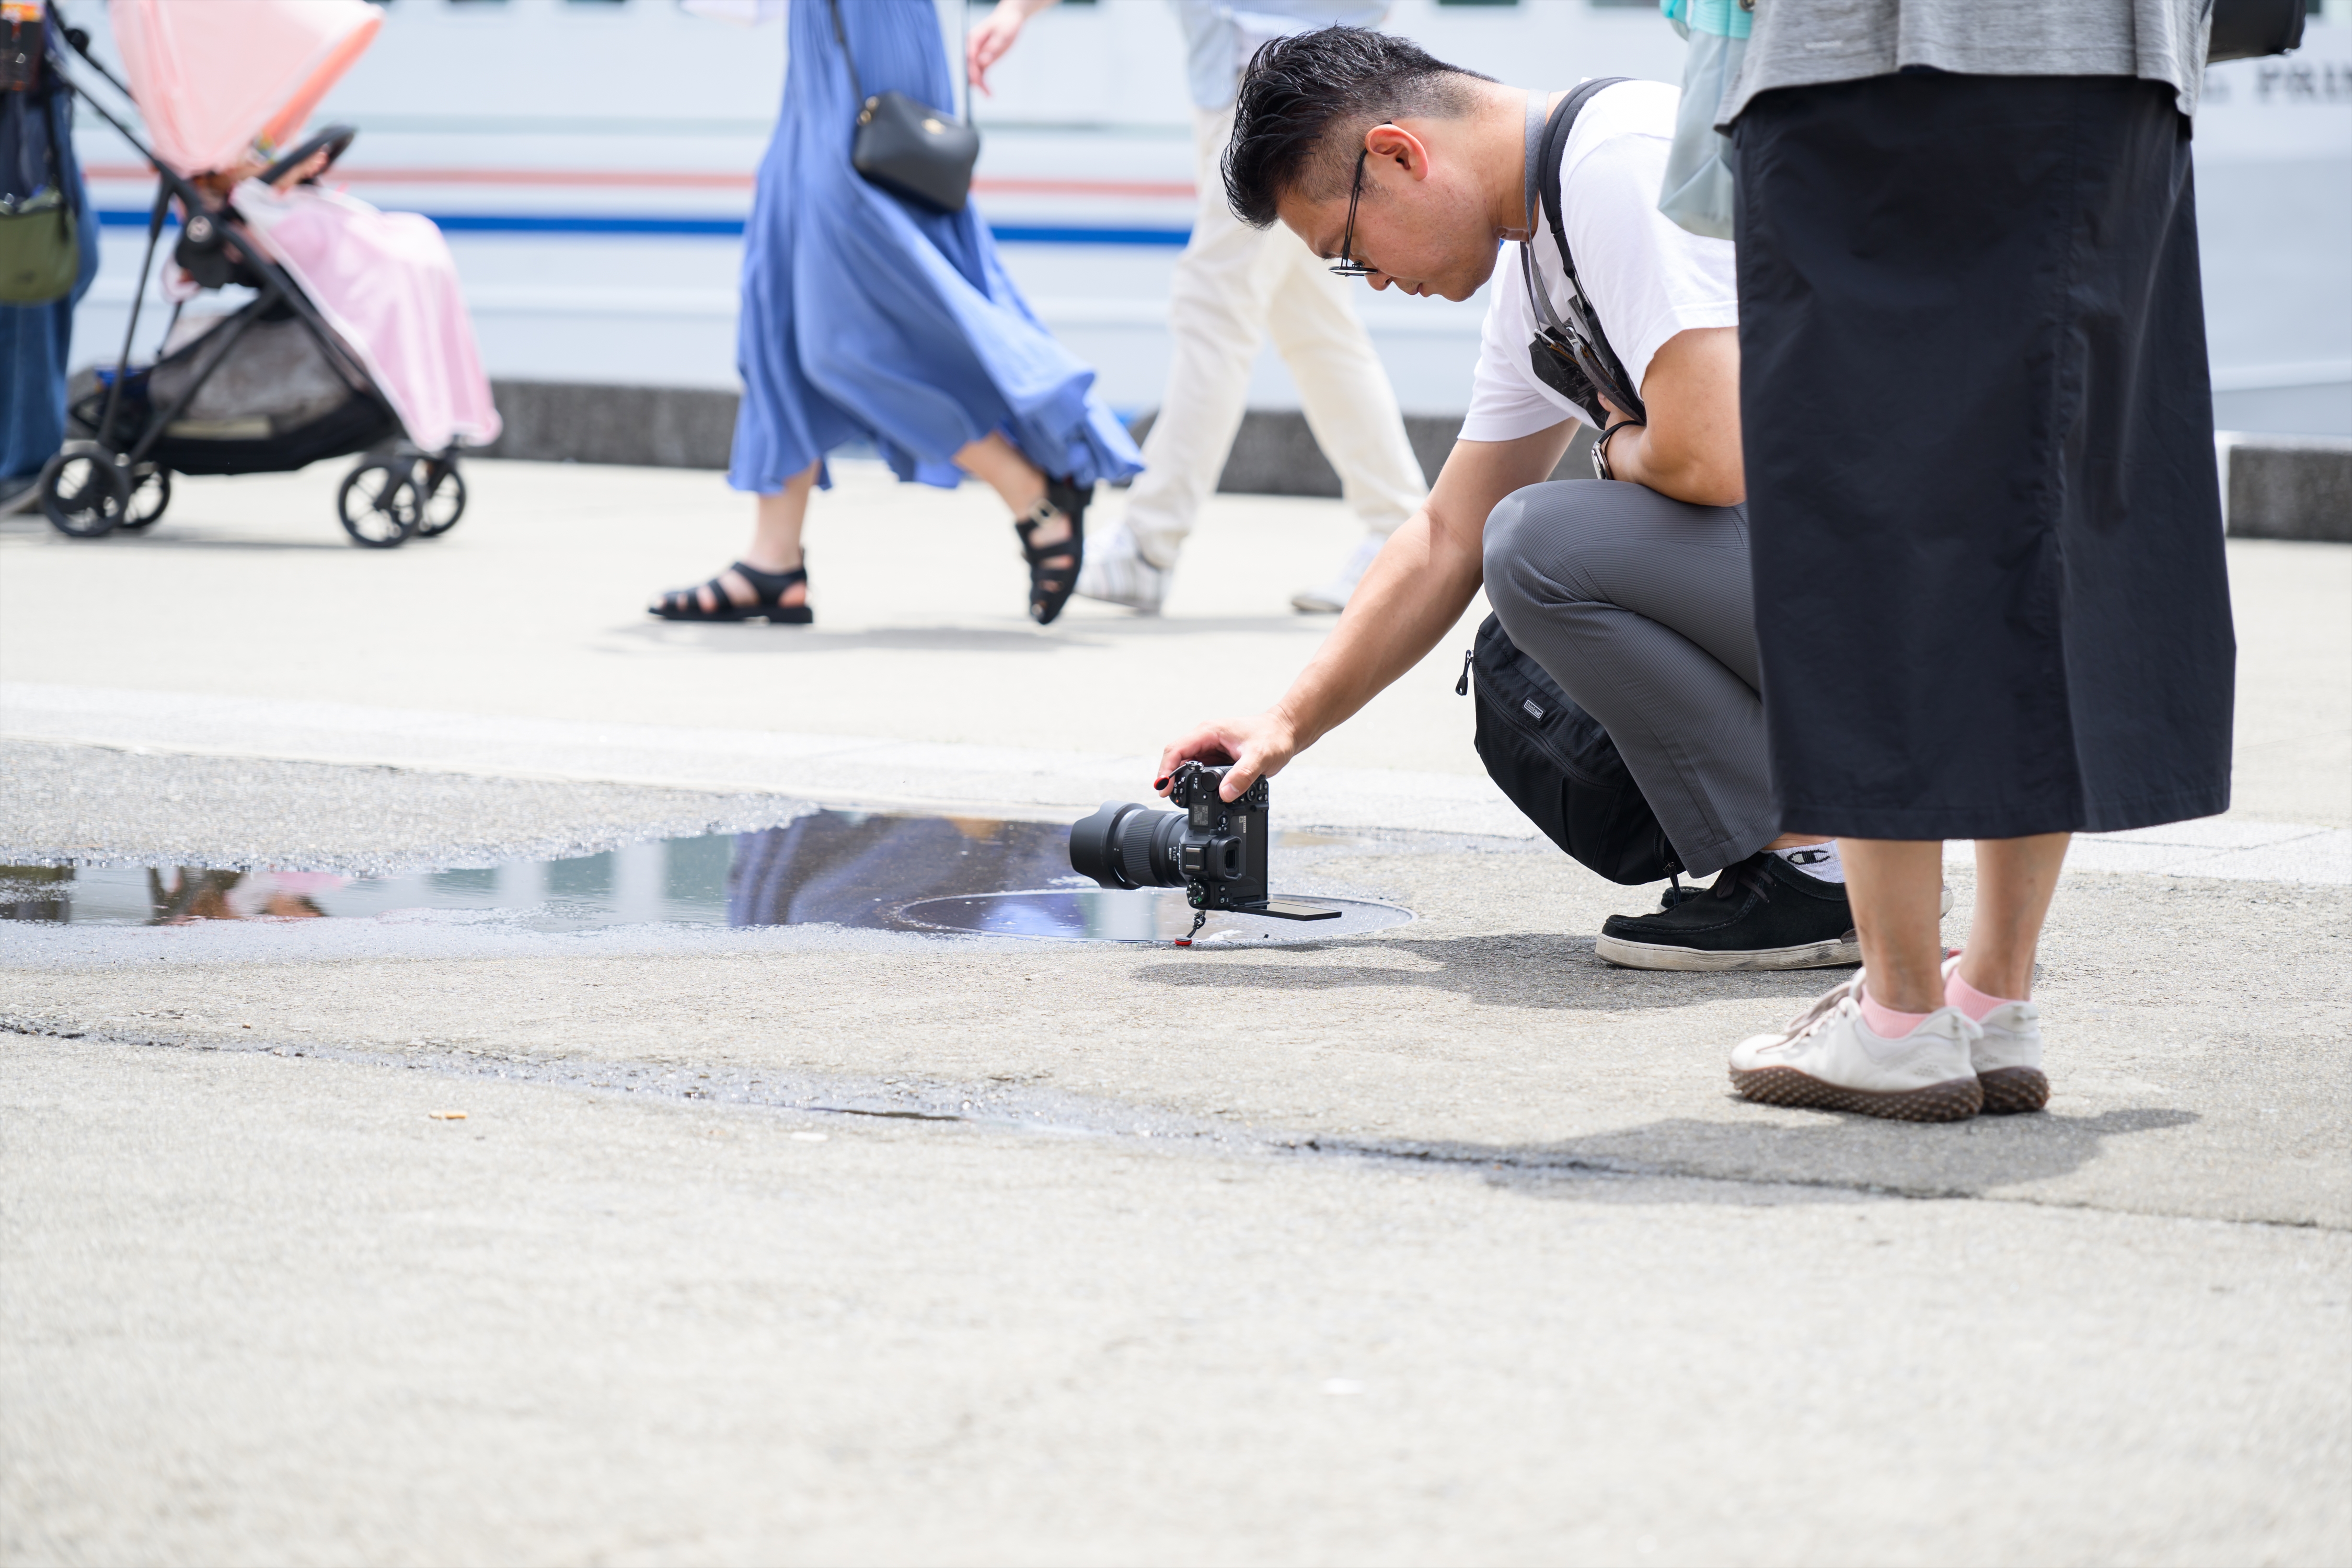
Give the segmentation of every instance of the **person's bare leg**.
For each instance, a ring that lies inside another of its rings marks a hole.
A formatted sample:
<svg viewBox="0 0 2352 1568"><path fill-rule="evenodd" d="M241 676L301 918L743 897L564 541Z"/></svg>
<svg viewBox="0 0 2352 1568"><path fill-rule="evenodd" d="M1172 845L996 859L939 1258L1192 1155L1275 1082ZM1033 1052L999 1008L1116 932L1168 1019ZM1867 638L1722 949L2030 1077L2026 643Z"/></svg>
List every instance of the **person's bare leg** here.
<svg viewBox="0 0 2352 1568"><path fill-rule="evenodd" d="M2050 1093L2036 1010L2029 1002L2039 936L2072 836L2054 834L1977 843L1978 887L1971 929L1954 979L1946 986L1956 1005L1979 1024L1981 1035L1971 1049L1987 1113L2030 1113L2045 1109Z"/></svg>
<svg viewBox="0 0 2352 1568"><path fill-rule="evenodd" d="M1882 1006L1901 1013L1929 1014L1944 1006L1940 922L1942 847L1939 841L1869 840L1841 837L1839 852L1845 868L1847 896L1853 910L1870 997Z"/></svg>
<svg viewBox="0 0 2352 1568"><path fill-rule="evenodd" d="M1025 518L1046 495L1046 476L997 431L965 446L952 456L954 464L993 488L1016 518ZM1032 538L1034 544L1044 546L1068 537L1067 524L1058 520L1041 524Z"/></svg>
<svg viewBox="0 0 2352 1568"><path fill-rule="evenodd" d="M782 573L802 563L802 536L809 500L821 465L814 463L789 479L779 492L756 496L754 536L740 558L742 563L763 573ZM757 602L758 593L731 566L718 578L732 603L744 606ZM805 584L797 584L786 590L780 603L794 606L807 602ZM707 584L695 591L698 604L706 614L719 607Z"/></svg>
<svg viewBox="0 0 2352 1568"><path fill-rule="evenodd" d="M1971 925L1959 968L1960 978L1986 995L2018 1000L2029 998L2038 940L2072 837L2063 833L2001 840L1979 841L1977 846L1978 885Z"/></svg>
<svg viewBox="0 0 2352 1568"><path fill-rule="evenodd" d="M1778 850L1807 847L1832 842L1828 836L1813 836L1784 833L1777 837L1763 847L1768 850Z"/></svg>
<svg viewBox="0 0 2352 1568"><path fill-rule="evenodd" d="M992 432L987 437L966 445L953 456L956 465L992 487L1013 515L1017 528L1048 495L1047 477L1015 448L1001 433ZM1076 551L1048 555L1032 567L1032 615L1037 615L1040 574L1071 586L1079 558ZM1056 515L1038 521L1023 535L1026 548L1041 551L1072 540L1073 527L1067 517Z"/></svg>

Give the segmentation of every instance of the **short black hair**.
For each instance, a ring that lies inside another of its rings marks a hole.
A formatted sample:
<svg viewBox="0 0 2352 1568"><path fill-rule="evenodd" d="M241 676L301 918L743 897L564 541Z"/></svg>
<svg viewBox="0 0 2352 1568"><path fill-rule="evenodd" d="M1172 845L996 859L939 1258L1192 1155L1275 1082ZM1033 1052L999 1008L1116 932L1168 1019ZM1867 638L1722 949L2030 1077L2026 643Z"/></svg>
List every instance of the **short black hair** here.
<svg viewBox="0 0 2352 1568"><path fill-rule="evenodd" d="M1230 206L1242 220L1261 230L1276 222L1277 198L1296 188L1320 199L1343 188L1352 173L1352 160L1325 153L1337 138L1350 152L1370 127L1404 116L1454 118L1469 111L1468 82L1495 79L1442 62L1406 39L1370 29L1337 26L1268 41L1255 53L1240 83L1233 132L1221 165Z"/></svg>

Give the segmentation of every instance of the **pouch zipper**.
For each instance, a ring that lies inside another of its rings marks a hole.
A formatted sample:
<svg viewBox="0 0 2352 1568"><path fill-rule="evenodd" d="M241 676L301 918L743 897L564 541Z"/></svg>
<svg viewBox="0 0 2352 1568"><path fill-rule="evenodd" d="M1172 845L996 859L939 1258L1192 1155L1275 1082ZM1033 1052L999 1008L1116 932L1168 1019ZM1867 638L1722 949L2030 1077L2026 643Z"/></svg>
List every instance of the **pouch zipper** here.
<svg viewBox="0 0 2352 1568"><path fill-rule="evenodd" d="M1538 724L1530 724L1517 712L1490 700L1487 705L1507 725L1530 741L1549 756L1563 773L1591 789L1614 792L1627 786L1601 780L1568 759ZM1465 656L1463 670L1455 689L1457 696L1469 696L1475 648Z"/></svg>

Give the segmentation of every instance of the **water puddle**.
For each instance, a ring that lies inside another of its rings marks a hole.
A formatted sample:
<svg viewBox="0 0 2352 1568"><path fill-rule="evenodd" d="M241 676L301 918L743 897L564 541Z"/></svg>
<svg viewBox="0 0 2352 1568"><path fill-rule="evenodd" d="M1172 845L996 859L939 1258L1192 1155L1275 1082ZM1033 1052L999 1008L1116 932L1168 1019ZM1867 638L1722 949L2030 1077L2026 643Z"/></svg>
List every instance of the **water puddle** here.
<svg viewBox="0 0 2352 1568"><path fill-rule="evenodd" d="M1066 826L1008 820L824 810L761 832L656 840L587 857L365 878L296 869L147 866L0 867L0 920L106 925L173 925L220 921L372 920L436 922L496 922L516 929L561 933L649 923L743 928L821 923L860 929L1090 941L1155 942L1183 936L1192 921L1181 889L1106 891L1069 870ZM1413 918L1406 909L1366 900L1317 898L1342 911L1339 919L1303 923L1238 915L1213 915L1198 941L1226 947L1320 941L1399 924ZM1326 835L1300 835L1299 848L1335 845ZM1292 845L1277 834L1276 856Z"/></svg>
<svg viewBox="0 0 2352 1568"><path fill-rule="evenodd" d="M992 893L919 900L900 907L893 915L899 928L1068 940L1154 942L1181 939L1191 931L1194 916L1180 889L1115 891L1087 884L1081 888ZM1194 939L1197 944L1235 946L1318 941L1385 928L1412 919L1410 912L1393 905L1318 896L1312 902L1340 910L1338 918L1307 923L1222 911L1212 913Z"/></svg>

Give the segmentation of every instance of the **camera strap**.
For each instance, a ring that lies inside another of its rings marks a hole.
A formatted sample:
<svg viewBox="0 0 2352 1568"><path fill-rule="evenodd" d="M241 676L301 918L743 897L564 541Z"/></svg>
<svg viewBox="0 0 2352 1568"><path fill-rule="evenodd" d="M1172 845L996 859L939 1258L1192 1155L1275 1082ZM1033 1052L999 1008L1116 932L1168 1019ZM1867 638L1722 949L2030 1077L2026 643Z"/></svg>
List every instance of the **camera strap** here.
<svg viewBox="0 0 2352 1568"><path fill-rule="evenodd" d="M1598 93L1631 79L1607 78L1585 81L1570 91L1547 120L1542 114L1547 93L1529 94L1525 195L1528 239L1519 242L1523 279L1544 341L1577 366L1598 393L1641 421L1647 416L1636 388L1633 387L1584 291L1562 220L1560 165L1567 142L1581 109ZM1569 292L1564 315L1554 308L1534 258L1535 218L1538 205L1559 251ZM1605 420L1605 410L1587 410L1597 421Z"/></svg>

